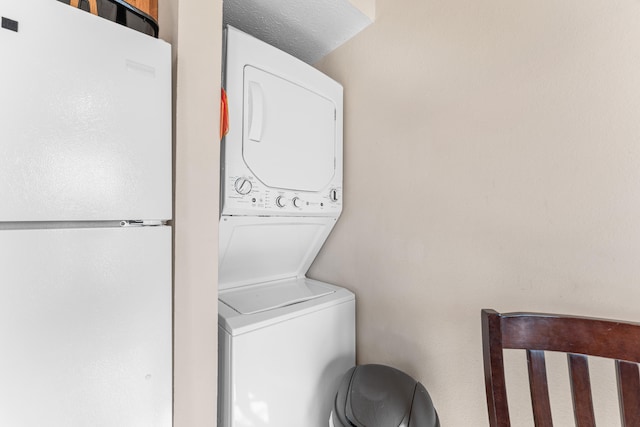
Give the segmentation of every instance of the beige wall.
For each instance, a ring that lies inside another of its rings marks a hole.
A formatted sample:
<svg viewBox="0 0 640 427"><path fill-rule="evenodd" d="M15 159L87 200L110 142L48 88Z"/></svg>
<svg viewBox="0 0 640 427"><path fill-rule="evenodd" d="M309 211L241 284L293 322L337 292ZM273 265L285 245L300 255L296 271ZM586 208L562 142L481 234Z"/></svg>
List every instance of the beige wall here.
<svg viewBox="0 0 640 427"><path fill-rule="evenodd" d="M596 0L481 0L377 0L375 23L318 65L345 86L345 202L343 215L309 275L348 287L357 293L358 362L390 363L418 377L430 391L445 426L460 427L487 425L481 360L480 309L487 306L502 311L529 310L583 314L640 321L640 36L640 3L635 0L604 1ZM597 413L607 426L618 412L608 406Z"/></svg>
<svg viewBox="0 0 640 427"><path fill-rule="evenodd" d="M159 6L161 37L172 43L174 56L175 168L174 259L174 427L216 426L217 340L217 235L219 172L219 106L221 57L222 1L199 1L160 0Z"/></svg>

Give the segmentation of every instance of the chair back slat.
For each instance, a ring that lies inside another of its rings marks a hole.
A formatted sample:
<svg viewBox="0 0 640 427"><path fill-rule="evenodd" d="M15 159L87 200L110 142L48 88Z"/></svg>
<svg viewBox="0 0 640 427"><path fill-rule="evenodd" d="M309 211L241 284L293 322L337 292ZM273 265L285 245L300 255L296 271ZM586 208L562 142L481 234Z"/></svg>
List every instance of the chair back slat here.
<svg viewBox="0 0 640 427"><path fill-rule="evenodd" d="M635 427L640 426L640 376L637 364L616 360L616 368L618 387L619 400L621 417L623 427Z"/></svg>
<svg viewBox="0 0 640 427"><path fill-rule="evenodd" d="M501 314L493 310L482 310L483 351L487 402L491 427L509 427L510 423L503 356L503 349L517 349L526 350L533 412L536 427L552 427L552 417L545 362L545 351L567 353L575 422L577 427L595 427L595 419L587 356L594 356L616 360L616 367L621 418L623 427L640 427L640 373L637 365L640 361L640 323L634 323L574 316L533 313L511 313Z"/></svg>
<svg viewBox="0 0 640 427"><path fill-rule="evenodd" d="M534 421L537 427L553 427L550 405L544 351L536 350L526 350L528 366L529 379Z"/></svg>
<svg viewBox="0 0 640 427"><path fill-rule="evenodd" d="M595 427L595 418L593 406L590 378L587 355L567 354L569 368L569 372L574 412L576 427Z"/></svg>
<svg viewBox="0 0 640 427"><path fill-rule="evenodd" d="M507 399L500 328L500 318L497 316L482 316L482 323L483 347L483 355L485 378L486 393L490 424L491 427L510 427L509 413Z"/></svg>

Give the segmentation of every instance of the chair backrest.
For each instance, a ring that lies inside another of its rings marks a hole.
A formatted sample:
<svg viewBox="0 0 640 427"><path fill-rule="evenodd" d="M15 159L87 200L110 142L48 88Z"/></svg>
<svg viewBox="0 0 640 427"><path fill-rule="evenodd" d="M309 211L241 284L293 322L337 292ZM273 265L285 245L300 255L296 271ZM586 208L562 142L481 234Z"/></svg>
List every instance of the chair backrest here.
<svg viewBox="0 0 640 427"><path fill-rule="evenodd" d="M640 426L640 376L637 364L640 360L640 324L610 320L550 314L530 313L501 313L485 308L482 312L482 331L485 380L490 427L509 427L510 423L504 372L503 349L517 349L526 350L534 422L537 427L552 427L552 421L544 351L550 351L567 353L575 421L576 427L594 427L595 421L587 356L596 356L615 360L622 427Z"/></svg>

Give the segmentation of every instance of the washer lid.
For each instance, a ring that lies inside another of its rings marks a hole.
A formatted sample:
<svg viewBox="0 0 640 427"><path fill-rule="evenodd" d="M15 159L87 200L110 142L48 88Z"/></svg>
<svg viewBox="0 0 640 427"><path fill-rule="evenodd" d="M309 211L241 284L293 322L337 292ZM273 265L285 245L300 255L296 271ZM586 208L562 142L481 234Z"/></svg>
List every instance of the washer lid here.
<svg viewBox="0 0 640 427"><path fill-rule="evenodd" d="M303 280L295 280L291 281L278 282L273 284L262 284L241 288L225 293L221 293L219 297L220 300L241 314L254 314L306 301L330 294L334 292L334 290L317 282L311 282Z"/></svg>
<svg viewBox="0 0 640 427"><path fill-rule="evenodd" d="M277 283L296 282L316 283L332 292L326 295L303 301L252 314L242 314L223 301L230 295L242 289L233 289L221 290L218 296L218 325L221 332L230 336L238 336L307 315L320 311L337 309L337 306L348 305L347 309L355 313L355 295L346 289L327 283L307 278L295 278L273 282L263 283L259 286L271 286ZM351 324L345 324L345 328L349 328ZM250 289L247 287L241 291Z"/></svg>
<svg viewBox="0 0 640 427"><path fill-rule="evenodd" d="M243 149L244 161L259 180L268 187L305 191L320 191L328 185L335 174L336 164L336 106L333 101L315 92L286 79L246 64L244 68Z"/></svg>

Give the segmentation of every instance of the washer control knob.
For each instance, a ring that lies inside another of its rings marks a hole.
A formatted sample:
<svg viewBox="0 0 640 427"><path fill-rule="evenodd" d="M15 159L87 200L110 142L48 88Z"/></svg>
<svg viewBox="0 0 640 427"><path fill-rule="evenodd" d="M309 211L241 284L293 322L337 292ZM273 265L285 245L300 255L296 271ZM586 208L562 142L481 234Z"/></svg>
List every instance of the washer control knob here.
<svg viewBox="0 0 640 427"><path fill-rule="evenodd" d="M283 208L287 206L287 199L283 196L278 196L276 199L276 205L281 208Z"/></svg>
<svg viewBox="0 0 640 427"><path fill-rule="evenodd" d="M331 189L329 195L330 200L333 202L337 202L338 200L338 191L335 189Z"/></svg>
<svg viewBox="0 0 640 427"><path fill-rule="evenodd" d="M297 208L301 208L303 204L303 202L300 198L296 197L295 196L292 200L292 202L293 206Z"/></svg>
<svg viewBox="0 0 640 427"><path fill-rule="evenodd" d="M244 195L248 194L251 192L252 188L252 183L246 178L239 178L235 181L234 185L235 189L239 194Z"/></svg>

